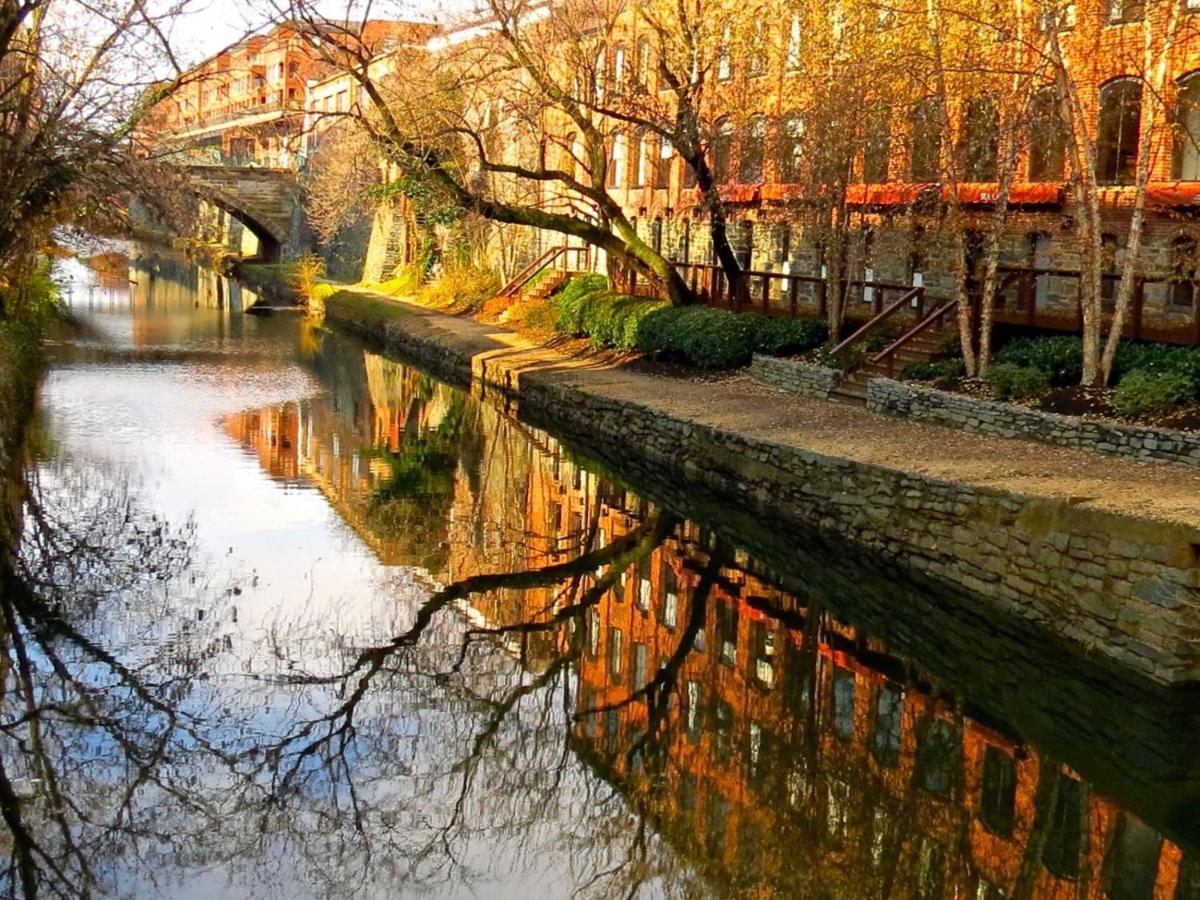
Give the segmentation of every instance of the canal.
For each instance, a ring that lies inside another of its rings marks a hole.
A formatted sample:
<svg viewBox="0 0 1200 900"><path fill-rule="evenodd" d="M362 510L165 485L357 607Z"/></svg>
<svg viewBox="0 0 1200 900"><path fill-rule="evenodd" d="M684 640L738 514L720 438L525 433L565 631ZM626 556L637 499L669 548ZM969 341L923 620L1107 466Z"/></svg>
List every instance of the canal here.
<svg viewBox="0 0 1200 900"><path fill-rule="evenodd" d="M593 464L581 443L536 429L506 404L460 391L356 341L290 315L245 316L246 291L178 259L136 249L127 284L66 264L67 299L83 328L55 349L31 436L18 569L26 589L2 600L6 634L0 797L11 890L34 868L43 894L194 897L467 896L492 897L1035 897L1200 898L1200 705L1194 692L1156 689L935 588L657 479Z"/></svg>

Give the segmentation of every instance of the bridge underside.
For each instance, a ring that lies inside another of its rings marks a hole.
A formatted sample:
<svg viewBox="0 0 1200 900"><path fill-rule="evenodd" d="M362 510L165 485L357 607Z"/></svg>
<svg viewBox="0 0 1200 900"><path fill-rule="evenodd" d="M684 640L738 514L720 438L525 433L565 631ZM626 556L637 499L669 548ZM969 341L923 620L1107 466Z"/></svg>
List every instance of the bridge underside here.
<svg viewBox="0 0 1200 900"><path fill-rule="evenodd" d="M295 173L289 170L206 166L188 166L187 170L197 196L225 212L240 223L256 237L259 247L258 257L268 261L275 261L286 255L293 255L301 249L296 246L294 223L300 202L300 191Z"/></svg>

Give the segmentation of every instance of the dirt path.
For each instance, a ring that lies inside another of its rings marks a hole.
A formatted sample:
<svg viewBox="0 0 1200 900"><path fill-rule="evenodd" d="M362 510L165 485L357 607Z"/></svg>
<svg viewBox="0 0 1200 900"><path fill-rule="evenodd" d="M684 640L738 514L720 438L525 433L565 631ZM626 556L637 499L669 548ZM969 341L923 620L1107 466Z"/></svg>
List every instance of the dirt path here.
<svg viewBox="0 0 1200 900"><path fill-rule="evenodd" d="M476 370L485 365L493 372L510 372L515 383L525 372L553 373L555 378L605 396L660 408L665 414L822 454L910 472L947 481L1075 501L1080 505L1200 527L1200 471L1164 463L1140 462L1017 439L992 438L925 423L914 423L875 414L861 408L779 392L751 380L747 374L708 379L686 379L638 371L605 354L568 356L553 347L542 346L502 327L444 314L397 299L374 295L395 304L408 329L420 327L475 357Z"/></svg>

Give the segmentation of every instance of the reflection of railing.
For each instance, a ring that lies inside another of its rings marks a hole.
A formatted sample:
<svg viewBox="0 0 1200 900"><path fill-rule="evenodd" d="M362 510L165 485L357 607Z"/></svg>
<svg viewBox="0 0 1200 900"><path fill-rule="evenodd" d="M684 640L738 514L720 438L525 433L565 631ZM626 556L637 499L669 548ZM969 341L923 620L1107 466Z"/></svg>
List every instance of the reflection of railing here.
<svg viewBox="0 0 1200 900"><path fill-rule="evenodd" d="M545 269L552 268L567 273L588 271L590 259L590 248L561 245L548 249L524 267L502 288L497 296L506 297L515 296L527 284Z"/></svg>

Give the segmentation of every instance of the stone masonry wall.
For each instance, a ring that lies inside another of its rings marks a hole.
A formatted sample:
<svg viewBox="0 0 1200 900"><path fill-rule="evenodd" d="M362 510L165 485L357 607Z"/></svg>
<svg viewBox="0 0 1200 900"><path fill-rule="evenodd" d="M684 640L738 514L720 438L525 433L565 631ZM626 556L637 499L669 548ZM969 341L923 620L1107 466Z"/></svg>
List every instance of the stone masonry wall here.
<svg viewBox="0 0 1200 900"><path fill-rule="evenodd" d="M841 383L844 374L838 370L818 365L756 354L752 360L750 371L751 377L765 384L787 392L826 400Z"/></svg>
<svg viewBox="0 0 1200 900"><path fill-rule="evenodd" d="M907 384L878 377L868 384L867 408L872 411L916 420L946 425L968 431L1008 438L1018 436L1050 444L1146 460L1153 460L1200 467L1200 435L1168 430L1125 426L1084 420Z"/></svg>
<svg viewBox="0 0 1200 900"><path fill-rule="evenodd" d="M566 434L592 456L620 470L630 464L630 448L637 448L637 466L652 467L683 485L691 484L739 506L811 531L816 535L970 594L984 616L990 609L1021 617L1157 682L1171 684L1200 681L1200 529L1104 512L1057 499L1021 495L941 481L917 474L831 457L666 415L650 401L634 404L576 385L565 372L515 373L490 364L483 347L403 316L383 324L350 323L351 327L382 340L386 346L451 381L517 397L522 414L541 426Z"/></svg>

